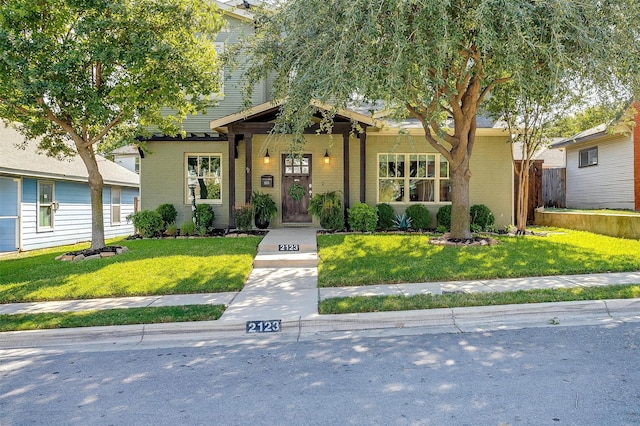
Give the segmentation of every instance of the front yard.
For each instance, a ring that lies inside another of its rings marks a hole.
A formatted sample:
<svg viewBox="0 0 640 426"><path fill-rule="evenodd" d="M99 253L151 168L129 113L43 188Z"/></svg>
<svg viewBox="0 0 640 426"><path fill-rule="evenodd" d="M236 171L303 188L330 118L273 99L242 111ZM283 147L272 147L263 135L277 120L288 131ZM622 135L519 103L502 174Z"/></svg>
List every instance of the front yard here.
<svg viewBox="0 0 640 426"><path fill-rule="evenodd" d="M558 230L550 232L545 236L509 237L496 237L501 243L490 247L469 247L459 248L428 245L428 236L406 234L370 235L326 235L318 237L320 262L319 271L319 287L358 286L386 283L411 283L418 282L481 279L629 271L640 270L640 241L610 237L580 231Z"/></svg>
<svg viewBox="0 0 640 426"><path fill-rule="evenodd" d="M126 245L131 251L114 257L78 262L66 262L53 260L57 255L70 251L86 248L86 244L17 254L0 258L0 303L24 302L130 296L240 291L249 275L260 237L240 238L212 238L194 239L110 241L111 245Z"/></svg>

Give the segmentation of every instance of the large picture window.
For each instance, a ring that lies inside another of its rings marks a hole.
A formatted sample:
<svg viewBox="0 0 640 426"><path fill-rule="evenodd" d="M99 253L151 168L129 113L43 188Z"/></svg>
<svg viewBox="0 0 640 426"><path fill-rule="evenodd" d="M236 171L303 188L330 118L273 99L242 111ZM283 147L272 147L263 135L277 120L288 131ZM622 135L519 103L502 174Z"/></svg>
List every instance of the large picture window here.
<svg viewBox="0 0 640 426"><path fill-rule="evenodd" d="M580 168L589 166L598 165L598 150L597 146L593 147L579 151L579 166Z"/></svg>
<svg viewBox="0 0 640 426"><path fill-rule="evenodd" d="M197 184L195 190L196 199L202 202L221 203L222 173L221 165L222 161L221 154L188 154L185 177L185 184L186 203L189 203L191 194L188 185L188 175L194 172L197 179Z"/></svg>
<svg viewBox="0 0 640 426"><path fill-rule="evenodd" d="M447 202L451 201L451 188L449 178L449 164L440 154L430 153L390 153L378 155L378 203L408 203L412 202L431 203Z"/></svg>

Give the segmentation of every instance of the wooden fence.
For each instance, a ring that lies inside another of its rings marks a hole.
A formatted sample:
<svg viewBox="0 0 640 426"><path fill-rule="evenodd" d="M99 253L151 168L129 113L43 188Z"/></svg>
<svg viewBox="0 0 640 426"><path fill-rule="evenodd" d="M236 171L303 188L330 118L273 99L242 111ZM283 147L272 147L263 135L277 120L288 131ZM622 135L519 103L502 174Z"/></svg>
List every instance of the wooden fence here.
<svg viewBox="0 0 640 426"><path fill-rule="evenodd" d="M566 168L550 168L548 169L543 169L542 174L542 194L543 202L545 207L551 207L566 208Z"/></svg>

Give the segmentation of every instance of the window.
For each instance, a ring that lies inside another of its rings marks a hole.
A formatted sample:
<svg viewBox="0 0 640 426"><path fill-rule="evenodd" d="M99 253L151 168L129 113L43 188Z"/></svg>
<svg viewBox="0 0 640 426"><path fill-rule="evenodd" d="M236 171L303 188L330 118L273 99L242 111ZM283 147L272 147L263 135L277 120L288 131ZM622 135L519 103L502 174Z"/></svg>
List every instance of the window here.
<svg viewBox="0 0 640 426"><path fill-rule="evenodd" d="M111 224L116 225L121 223L121 188L111 188Z"/></svg>
<svg viewBox="0 0 640 426"><path fill-rule="evenodd" d="M134 159L134 172L138 174L140 173L140 158L139 156L135 156Z"/></svg>
<svg viewBox="0 0 640 426"><path fill-rule="evenodd" d="M53 230L54 224L54 213L58 204L54 200L54 182L44 182L38 181L38 201L37 210L38 222L37 231L48 231Z"/></svg>
<svg viewBox="0 0 640 426"><path fill-rule="evenodd" d="M191 190L188 186L188 175L194 172L197 179L197 183L195 189L195 196L197 200L201 200L212 203L221 203L222 173L221 165L222 161L221 154L188 154L185 177L186 198L185 202L190 204Z"/></svg>
<svg viewBox="0 0 640 426"><path fill-rule="evenodd" d="M596 165L598 164L598 150L597 146L593 147L579 151L579 168L584 167Z"/></svg>
<svg viewBox="0 0 640 426"><path fill-rule="evenodd" d="M449 178L449 164L440 154L406 154L378 154L378 202L400 202L404 203L413 202L447 202L451 200L451 188Z"/></svg>

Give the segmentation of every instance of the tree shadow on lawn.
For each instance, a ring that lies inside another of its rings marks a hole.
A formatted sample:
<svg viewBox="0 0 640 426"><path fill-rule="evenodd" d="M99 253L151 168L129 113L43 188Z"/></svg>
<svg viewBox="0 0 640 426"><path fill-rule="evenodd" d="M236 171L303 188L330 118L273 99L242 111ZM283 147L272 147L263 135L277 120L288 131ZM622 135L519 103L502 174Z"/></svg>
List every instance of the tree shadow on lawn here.
<svg viewBox="0 0 640 426"><path fill-rule="evenodd" d="M51 300L60 300L126 296L240 291L251 269L252 262L260 238L229 239L211 238L208 239L181 240L127 241L130 252L112 257L79 262L54 261L55 256L69 251L62 247L60 251L48 251L43 254L14 259L0 260L0 303Z"/></svg>
<svg viewBox="0 0 640 426"><path fill-rule="evenodd" d="M323 287L388 283L441 281L500 278L639 270L640 266L640 242L603 237L594 243L583 244L575 243L568 238L552 236L542 237L499 237L500 245L488 247L446 247L429 245L427 236L331 236L336 239L322 240L320 252L322 261L320 266L319 285ZM621 246L621 241L630 243Z"/></svg>

